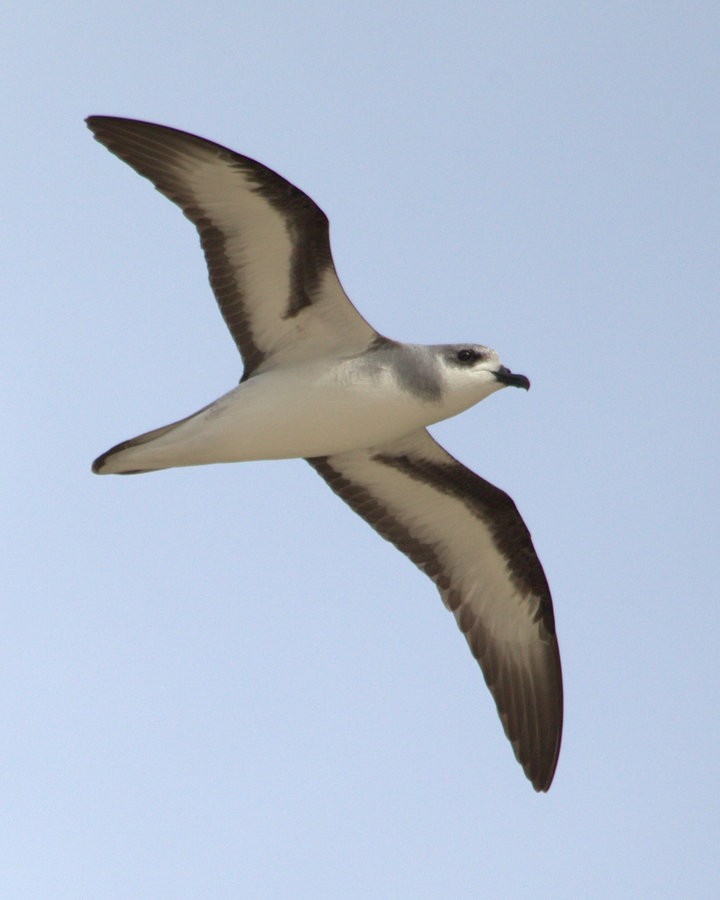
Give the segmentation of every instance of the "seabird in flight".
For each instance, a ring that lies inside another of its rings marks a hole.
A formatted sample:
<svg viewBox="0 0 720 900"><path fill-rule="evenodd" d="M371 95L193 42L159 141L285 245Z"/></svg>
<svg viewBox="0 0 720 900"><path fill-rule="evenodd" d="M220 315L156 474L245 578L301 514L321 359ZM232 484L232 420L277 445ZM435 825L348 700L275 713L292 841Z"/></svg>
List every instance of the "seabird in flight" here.
<svg viewBox="0 0 720 900"><path fill-rule="evenodd" d="M561 741L563 702L561 667L549 587L529 532L510 497L450 456L429 434L426 427L459 413L507 385L529 389L529 379L506 368L495 351L479 344L419 345L397 342L380 335L361 316L344 293L332 262L327 216L306 194L264 165L200 137L160 125L116 117L92 116L86 120L95 138L177 204L198 230L216 300L243 359L244 373L238 386L194 414L116 445L93 462L93 472L130 474L173 467L252 460L305 458L336 494L432 579L477 658L518 761L537 791L547 791L553 779Z"/></svg>

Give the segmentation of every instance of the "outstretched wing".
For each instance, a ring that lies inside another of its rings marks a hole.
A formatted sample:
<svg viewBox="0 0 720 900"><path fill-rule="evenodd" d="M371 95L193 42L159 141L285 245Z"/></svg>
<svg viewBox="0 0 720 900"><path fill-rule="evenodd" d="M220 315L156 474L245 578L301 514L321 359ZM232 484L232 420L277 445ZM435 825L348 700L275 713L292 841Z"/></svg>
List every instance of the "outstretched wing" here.
<svg viewBox="0 0 720 900"><path fill-rule="evenodd" d="M122 118L91 116L86 120L96 139L154 184L159 191L179 206L198 229L209 272L210 282L225 321L241 353L245 365L244 379L274 362L289 363L339 350L360 352L379 337L348 300L337 277L331 255L327 217L310 198L268 167L202 138L164 126Z"/></svg>
<svg viewBox="0 0 720 900"><path fill-rule="evenodd" d="M376 530L403 552L435 582L447 607L454 613L493 695L506 734L525 773L537 791L547 791L553 779L561 742L563 711L562 675L550 591L528 530L510 497L454 459L424 429L384 447L308 460L330 487Z"/></svg>

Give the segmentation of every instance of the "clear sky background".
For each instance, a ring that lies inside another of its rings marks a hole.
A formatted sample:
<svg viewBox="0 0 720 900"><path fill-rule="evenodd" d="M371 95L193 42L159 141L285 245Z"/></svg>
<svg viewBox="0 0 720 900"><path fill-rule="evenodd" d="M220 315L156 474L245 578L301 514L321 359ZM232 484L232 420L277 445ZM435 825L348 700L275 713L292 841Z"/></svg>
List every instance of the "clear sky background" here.
<svg viewBox="0 0 720 900"><path fill-rule="evenodd" d="M2 198L3 590L0 636L0 895L15 898L235 898L716 897L718 893L720 709L718 342L720 335L720 8L716 2L504 3L179 2L59 3L31 0L5 10L0 38ZM506 364L532 378L531 392L504 391L433 432L453 454L512 495L528 523L553 590L566 686L566 728L556 780L549 794L536 796L513 757L478 668L430 581L340 502L303 461L208 467L127 478L91 476L91 459L118 441L190 413L237 383L241 362L215 307L194 230L177 209L92 139L82 120L92 112L145 118L196 132L265 162L308 192L329 215L336 265L348 293L375 328L392 337L419 342L478 341L497 348Z"/></svg>

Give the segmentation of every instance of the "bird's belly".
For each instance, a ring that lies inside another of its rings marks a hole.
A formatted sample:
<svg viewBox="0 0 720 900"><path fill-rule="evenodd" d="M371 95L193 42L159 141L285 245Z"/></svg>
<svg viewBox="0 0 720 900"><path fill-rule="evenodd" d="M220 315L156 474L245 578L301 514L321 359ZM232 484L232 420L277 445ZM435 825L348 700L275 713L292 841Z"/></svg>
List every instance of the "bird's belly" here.
<svg viewBox="0 0 720 900"><path fill-rule="evenodd" d="M355 384L339 381L306 382L300 377L295 383L283 378L281 384L269 373L244 383L189 421L187 439L194 430L197 436L197 452L206 457L198 462L215 462L323 456L386 443L439 419L437 404L420 400L386 383Z"/></svg>

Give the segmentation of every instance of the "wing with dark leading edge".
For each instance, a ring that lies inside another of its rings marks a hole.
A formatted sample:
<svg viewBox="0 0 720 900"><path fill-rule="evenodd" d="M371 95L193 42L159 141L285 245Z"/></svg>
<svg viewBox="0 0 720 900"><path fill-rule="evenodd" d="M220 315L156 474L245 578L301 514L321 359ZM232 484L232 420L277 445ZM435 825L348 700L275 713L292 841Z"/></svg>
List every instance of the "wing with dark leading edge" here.
<svg viewBox="0 0 720 900"><path fill-rule="evenodd" d="M154 184L159 191L179 206L198 230L208 267L210 282L225 321L241 353L245 368L244 378L273 362L288 363L329 353L335 349L360 352L379 337L348 300L337 277L331 255L327 217L308 196L268 167L212 142L166 126L117 117L91 116L86 120L96 139Z"/></svg>
<svg viewBox="0 0 720 900"><path fill-rule="evenodd" d="M561 743L563 704L561 667L550 591L528 530L510 497L450 456L424 429L385 447L308 460L329 486L377 531L396 546L435 582L445 603L453 613L481 668L516 756L536 790L547 791L553 779Z"/></svg>

